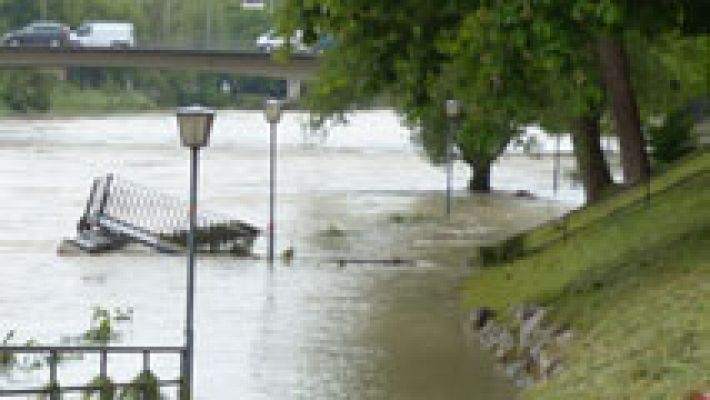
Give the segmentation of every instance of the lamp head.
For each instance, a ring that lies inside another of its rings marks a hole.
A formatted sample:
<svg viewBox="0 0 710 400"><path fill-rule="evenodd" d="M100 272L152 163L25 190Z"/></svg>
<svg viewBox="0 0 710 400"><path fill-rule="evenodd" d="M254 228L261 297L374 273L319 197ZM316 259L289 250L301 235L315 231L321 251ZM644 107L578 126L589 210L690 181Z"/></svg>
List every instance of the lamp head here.
<svg viewBox="0 0 710 400"><path fill-rule="evenodd" d="M177 119L181 142L183 146L193 148L200 148L208 145L214 118L214 111L204 107L196 106L178 108L177 113Z"/></svg>
<svg viewBox="0 0 710 400"><path fill-rule="evenodd" d="M281 101L274 99L268 99L265 104L265 115L267 122L272 124L277 123L280 121L282 113L281 106Z"/></svg>

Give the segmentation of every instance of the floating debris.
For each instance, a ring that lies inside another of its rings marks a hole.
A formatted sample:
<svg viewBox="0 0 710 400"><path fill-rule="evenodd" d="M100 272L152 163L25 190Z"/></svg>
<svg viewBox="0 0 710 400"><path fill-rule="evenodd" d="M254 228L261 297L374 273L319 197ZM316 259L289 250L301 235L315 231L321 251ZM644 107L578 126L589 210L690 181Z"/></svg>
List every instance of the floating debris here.
<svg viewBox="0 0 710 400"><path fill-rule="evenodd" d="M189 207L185 202L110 174L94 180L85 209L77 224L77 236L72 239L66 239L61 242L58 251L61 255L79 252L95 254L124 249L128 244L136 243L166 254L180 253L186 251L189 232ZM250 256L253 244L261 230L251 225L225 216L212 213L200 212L196 217L195 239L197 251L207 253L220 253L238 256Z"/></svg>
<svg viewBox="0 0 710 400"><path fill-rule="evenodd" d="M350 264L357 265L369 264L373 265L394 266L416 266L416 260L398 258L384 259L367 259L345 258L335 258L325 261L330 263L334 263L341 267L344 267Z"/></svg>

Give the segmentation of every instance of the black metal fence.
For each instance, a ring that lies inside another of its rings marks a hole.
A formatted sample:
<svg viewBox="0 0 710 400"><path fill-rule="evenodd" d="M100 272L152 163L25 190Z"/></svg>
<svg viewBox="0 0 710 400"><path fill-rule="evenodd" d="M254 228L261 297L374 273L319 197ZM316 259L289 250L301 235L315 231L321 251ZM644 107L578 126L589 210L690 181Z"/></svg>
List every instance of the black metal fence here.
<svg viewBox="0 0 710 400"><path fill-rule="evenodd" d="M112 174L94 179L84 216L88 219L97 215L110 217L141 228L154 234L166 234L188 230L188 222L189 204L177 198ZM230 217L212 212L199 211L197 215L197 227L202 228L225 223L232 221Z"/></svg>
<svg viewBox="0 0 710 400"><path fill-rule="evenodd" d="M186 347L179 347L159 346L155 347L107 346L0 346L0 354L5 353L13 356L17 354L44 354L49 355L48 362L49 373L48 384L42 387L19 389L0 389L0 397L7 397L37 395L46 395L51 400L59 400L62 393L72 393L100 392L106 388L90 384L77 386L62 386L58 379L58 367L61 354L99 354L98 375L102 381L108 379L108 354L131 354L142 355L142 372L151 372L151 354L174 354L179 356L179 376L173 379L162 379L156 378L158 387L165 387L170 386L177 387L180 393L178 398L183 399L182 383L185 369ZM136 383L128 382L118 382L110 384L117 389L136 386Z"/></svg>
<svg viewBox="0 0 710 400"><path fill-rule="evenodd" d="M97 252L120 249L128 242L138 242L166 253L177 253L186 247L186 240L189 229L189 204L177 198L160 192L154 189L109 174L95 179L83 214L79 221L77 245L85 250ZM227 253L239 256L250 255L253 244L260 231L250 224L214 212L200 211L196 215L196 236L198 251L214 253Z"/></svg>

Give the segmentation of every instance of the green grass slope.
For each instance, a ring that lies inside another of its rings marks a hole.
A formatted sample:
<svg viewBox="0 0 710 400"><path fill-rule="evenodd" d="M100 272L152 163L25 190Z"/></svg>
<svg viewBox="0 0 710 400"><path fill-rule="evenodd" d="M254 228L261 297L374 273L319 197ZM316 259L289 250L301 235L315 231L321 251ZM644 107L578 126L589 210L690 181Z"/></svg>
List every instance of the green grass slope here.
<svg viewBox="0 0 710 400"><path fill-rule="evenodd" d="M567 239L557 237L559 229L550 223L523 236L525 243L537 243L537 249L523 257L492 268L485 268L466 284L465 297L468 306L489 305L505 313L513 305L530 302L550 307L549 321L558 326L569 326L576 332L575 339L567 350L565 371L557 377L526 392L523 397L531 399L682 399L692 390L710 390L710 153L705 152L682 161L656 178L652 184L654 193L650 205L646 204L644 189L626 191L598 205L570 214Z"/></svg>

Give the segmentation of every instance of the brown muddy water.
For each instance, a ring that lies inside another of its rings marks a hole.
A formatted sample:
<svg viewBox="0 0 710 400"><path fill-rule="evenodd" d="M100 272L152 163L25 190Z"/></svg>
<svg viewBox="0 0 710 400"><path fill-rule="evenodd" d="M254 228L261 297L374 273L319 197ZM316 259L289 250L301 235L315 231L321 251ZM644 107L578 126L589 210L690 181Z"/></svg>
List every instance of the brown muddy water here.
<svg viewBox="0 0 710 400"><path fill-rule="evenodd" d="M552 160L505 156L493 169L495 195L468 195L464 190L468 173L464 165L456 164L454 214L450 220L444 217L444 170L430 165L410 142L410 133L390 111L357 112L346 127L334 127L326 134L304 130L302 114L287 114L279 129L277 249L295 248L295 258L289 266L280 262L270 269L263 260L201 257L198 261L196 301L196 399L400 399L405 400L454 399L509 400L517 393L474 342L465 337L457 288L472 270L466 263L476 244L494 240L557 215L580 202L580 191L565 180L559 195L552 197ZM182 345L184 324L185 259L135 251L105 256L59 257L55 248L62 237L71 236L88 194L91 178L108 172L187 199L188 153L178 146L174 117L168 113L85 118L2 121L0 127L0 335L16 329L15 345L31 338L46 345L70 341L88 329L93 307L134 309L132 321L117 323L119 345ZM268 134L261 114L252 112L219 112L211 146L203 152L199 206L264 226L268 215ZM59 375L62 385L87 383L98 372L95 358L62 362ZM0 373L0 388L16 388L44 384L48 371L21 368ZM140 359L116 355L109 360L109 374L117 381L128 380L140 372ZM177 360L167 356L154 358L155 373L164 378L177 377ZM339 265L333 259L412 259L413 265L351 264ZM536 200L516 198L509 191L525 188L540 197ZM259 240L254 251L262 255L266 244Z"/></svg>

